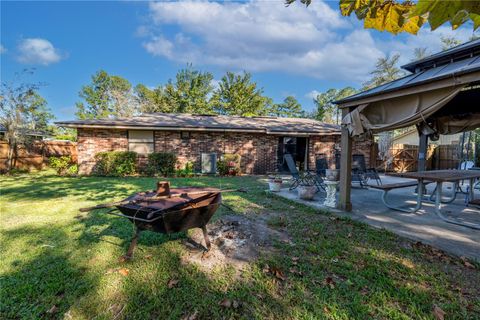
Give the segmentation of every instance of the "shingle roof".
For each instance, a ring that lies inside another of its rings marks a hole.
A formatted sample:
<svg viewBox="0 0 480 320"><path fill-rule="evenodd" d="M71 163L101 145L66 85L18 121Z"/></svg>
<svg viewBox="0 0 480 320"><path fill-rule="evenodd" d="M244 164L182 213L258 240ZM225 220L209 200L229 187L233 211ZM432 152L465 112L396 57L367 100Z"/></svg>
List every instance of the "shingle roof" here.
<svg viewBox="0 0 480 320"><path fill-rule="evenodd" d="M329 135L340 134L340 126L336 125L323 123L312 119L298 118L266 117L250 117L210 115L173 114L163 113L151 113L129 118L123 118L96 120L79 120L55 122L59 126L77 128L81 127L104 128L140 129L159 130L180 130L203 131L223 131L260 132L270 134L278 134L287 133L294 134Z"/></svg>
<svg viewBox="0 0 480 320"><path fill-rule="evenodd" d="M377 95L423 84L451 77L480 71L480 39L472 41L446 51L438 53L426 58L402 67L413 68L417 72L387 83L334 102L337 104L341 104ZM452 57L457 54L457 61ZM430 63L430 67L425 66ZM465 52L469 52L467 56Z"/></svg>

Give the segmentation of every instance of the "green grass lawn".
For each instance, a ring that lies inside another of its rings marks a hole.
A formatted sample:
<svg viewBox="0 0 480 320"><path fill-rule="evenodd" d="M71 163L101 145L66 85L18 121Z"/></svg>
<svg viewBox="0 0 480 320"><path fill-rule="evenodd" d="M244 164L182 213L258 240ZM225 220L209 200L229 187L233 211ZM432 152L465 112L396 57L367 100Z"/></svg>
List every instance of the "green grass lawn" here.
<svg viewBox="0 0 480 320"><path fill-rule="evenodd" d="M478 263L472 266L456 258L449 257L429 247L407 241L388 232L374 229L347 219L339 219L325 213L320 213L265 193L259 177L170 179L173 185L215 186L225 188L254 187L250 193L227 193L223 200L237 213L255 219L267 213L273 215L268 224L289 234L292 243L276 242L274 250L251 263L238 276L233 267L218 268L207 272L194 263L184 264L181 258L187 249L183 243L187 234L165 235L143 232L133 261L122 263L117 259L125 252L133 230L127 219L106 215L102 210L79 215L78 208L120 199L136 191L152 189L157 181L153 178L109 178L87 177L75 178L57 177L48 173L0 177L1 195L0 319L64 318L69 319L177 319L190 316L199 319L324 319L435 319L433 311L435 304L445 312L445 319L480 319L480 276ZM279 278L265 271L265 265L281 273ZM213 219L232 213L222 207ZM170 280L179 280L175 285L168 285Z"/></svg>

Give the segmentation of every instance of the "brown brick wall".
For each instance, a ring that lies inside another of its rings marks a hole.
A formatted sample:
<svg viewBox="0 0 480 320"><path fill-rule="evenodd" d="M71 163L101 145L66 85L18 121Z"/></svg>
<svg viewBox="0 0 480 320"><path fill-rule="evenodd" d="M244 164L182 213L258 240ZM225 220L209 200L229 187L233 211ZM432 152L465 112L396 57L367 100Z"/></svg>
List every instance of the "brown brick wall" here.
<svg viewBox="0 0 480 320"><path fill-rule="evenodd" d="M188 161L193 162L196 170L200 169L202 153L217 153L218 158L225 153L241 154L241 164L242 172L248 174L262 174L277 171L277 158L278 136L255 133L228 133L206 132L190 132L190 137L186 139L181 139L181 133L176 131L154 131L155 152L172 152L177 154L179 166L183 166ZM82 129L78 128L78 161L80 174L90 174L95 163L94 157L97 152L116 150L123 151L128 150L128 130L90 129ZM309 138L309 169L314 170L316 156L320 154L326 154L331 168L335 166L335 154L336 146L340 147L340 135L336 136L315 136ZM367 166L370 166L370 142L355 142L353 154L360 153L365 155ZM140 163L145 163L145 159L140 159Z"/></svg>
<svg viewBox="0 0 480 320"><path fill-rule="evenodd" d="M323 155L327 160L330 169L335 169L335 154L341 151L340 145L341 137L339 134L334 136L315 136L309 138L309 151L308 166L310 170L315 170L315 164L317 156ZM375 166L375 163L371 163L370 159L372 151L372 146L373 142L370 140L363 141L354 141L352 148L352 154L364 154L367 167L371 167Z"/></svg>
<svg viewBox="0 0 480 320"><path fill-rule="evenodd" d="M128 151L128 137L127 130L94 129L87 129L77 128L77 146L78 154L79 174L90 174L95 164L94 157L96 153L107 151Z"/></svg>
<svg viewBox="0 0 480 320"><path fill-rule="evenodd" d="M276 170L277 142L277 137L263 134L247 133L226 133L204 132L190 132L190 138L186 139L181 139L181 132L155 131L155 152L173 152L177 154L179 164L183 166L188 161L193 162L196 170L200 170L201 158L201 153L217 153L218 157L226 153L240 154L242 172L249 174L259 174L267 172L272 172Z"/></svg>

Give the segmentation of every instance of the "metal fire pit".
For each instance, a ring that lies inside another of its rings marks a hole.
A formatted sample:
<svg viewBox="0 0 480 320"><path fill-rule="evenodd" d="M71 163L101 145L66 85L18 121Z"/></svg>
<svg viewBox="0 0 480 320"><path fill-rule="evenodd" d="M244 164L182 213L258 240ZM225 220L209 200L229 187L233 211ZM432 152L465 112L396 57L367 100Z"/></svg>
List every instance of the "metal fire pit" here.
<svg viewBox="0 0 480 320"><path fill-rule="evenodd" d="M135 233L132 239L125 258L132 258L134 250L137 244L139 233L145 230L166 234L179 232L194 228L201 228L204 236L207 250L211 249L206 227L207 224L222 202L221 191L215 188L200 188L196 187L174 188L170 189L168 183L161 182L157 191L143 192L135 194L119 202L109 205L101 205L93 208L101 208L114 206L114 208L106 213L126 218L135 225ZM86 208L85 211L92 208Z"/></svg>

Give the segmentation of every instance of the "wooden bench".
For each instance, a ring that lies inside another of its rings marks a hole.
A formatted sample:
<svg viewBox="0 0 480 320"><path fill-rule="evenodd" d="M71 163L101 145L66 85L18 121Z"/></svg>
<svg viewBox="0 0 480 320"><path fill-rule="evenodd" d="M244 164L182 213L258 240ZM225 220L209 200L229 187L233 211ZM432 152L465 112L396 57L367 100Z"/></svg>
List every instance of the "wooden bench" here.
<svg viewBox="0 0 480 320"><path fill-rule="evenodd" d="M386 207L387 207L393 210L405 212L410 213L412 213L418 210L418 208L410 209L403 208L397 207L392 205L387 202L387 195L389 191L396 189L400 189L402 188L418 186L418 181L406 181L408 182L393 183L389 184L375 185L368 185L368 187L375 189L382 190L383 192L382 197L382 201ZM431 181L425 181L424 180L423 185L427 185L428 184L433 182Z"/></svg>

